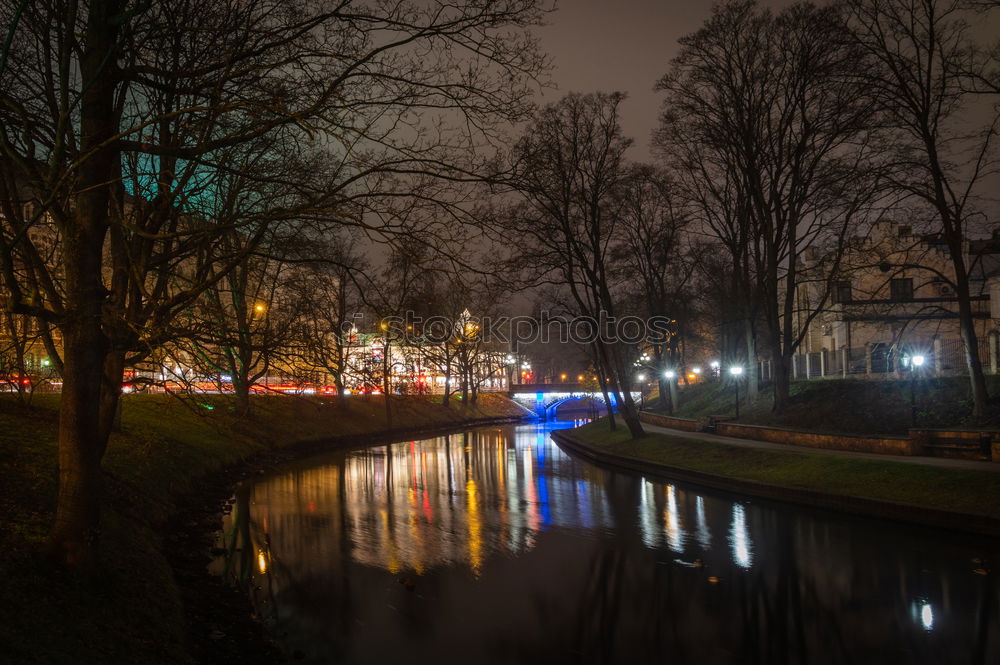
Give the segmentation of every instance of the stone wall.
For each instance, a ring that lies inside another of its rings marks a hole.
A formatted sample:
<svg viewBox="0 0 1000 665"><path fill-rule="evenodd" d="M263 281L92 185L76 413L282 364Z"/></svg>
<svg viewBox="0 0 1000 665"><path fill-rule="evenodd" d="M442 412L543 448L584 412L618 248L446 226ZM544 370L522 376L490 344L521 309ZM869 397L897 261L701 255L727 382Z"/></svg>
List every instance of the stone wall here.
<svg viewBox="0 0 1000 665"><path fill-rule="evenodd" d="M915 455L921 452L918 445L913 439L906 437L895 437L823 434L779 428L723 422L716 425L716 432L721 435L815 448L898 455Z"/></svg>
<svg viewBox="0 0 1000 665"><path fill-rule="evenodd" d="M640 421L653 425L691 432L701 431L703 429L699 421L691 419L674 417L644 411L640 413Z"/></svg>

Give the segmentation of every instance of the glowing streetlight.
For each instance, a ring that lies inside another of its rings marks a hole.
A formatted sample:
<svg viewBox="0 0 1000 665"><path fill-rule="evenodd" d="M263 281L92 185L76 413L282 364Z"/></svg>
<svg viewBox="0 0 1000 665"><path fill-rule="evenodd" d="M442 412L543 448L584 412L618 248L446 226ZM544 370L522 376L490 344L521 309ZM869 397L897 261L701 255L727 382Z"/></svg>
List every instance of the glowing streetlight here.
<svg viewBox="0 0 1000 665"><path fill-rule="evenodd" d="M910 390L911 414L911 427L916 427L916 421L917 417L915 388L919 370L924 364L926 359L924 355L917 355L911 356L910 361L911 365Z"/></svg>
<svg viewBox="0 0 1000 665"><path fill-rule="evenodd" d="M934 624L934 615L932 607L928 602L922 602L920 610L920 622L925 630L929 631L933 630Z"/></svg>
<svg viewBox="0 0 1000 665"><path fill-rule="evenodd" d="M645 381L646 377L644 373L640 373L639 375L638 373L637 379L641 382Z"/></svg>
<svg viewBox="0 0 1000 665"><path fill-rule="evenodd" d="M673 370L666 370L664 373L664 377L668 379L673 379L676 375L675 371Z"/></svg>
<svg viewBox="0 0 1000 665"><path fill-rule="evenodd" d="M259 313L263 313L266 309L265 305L259 303L255 305L255 311Z"/></svg>
<svg viewBox="0 0 1000 665"><path fill-rule="evenodd" d="M734 384L736 396L735 411L735 417L739 419L739 408L740 404L739 399L739 378L742 374L743 368L739 366L733 366L728 369L734 380Z"/></svg>

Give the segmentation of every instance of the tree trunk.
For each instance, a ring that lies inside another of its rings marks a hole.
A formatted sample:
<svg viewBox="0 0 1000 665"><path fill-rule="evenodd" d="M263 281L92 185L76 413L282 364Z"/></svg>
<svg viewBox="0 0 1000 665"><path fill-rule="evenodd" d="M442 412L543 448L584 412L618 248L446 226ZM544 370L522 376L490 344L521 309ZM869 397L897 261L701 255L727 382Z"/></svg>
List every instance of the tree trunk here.
<svg viewBox="0 0 1000 665"><path fill-rule="evenodd" d="M606 348L602 347L606 358L614 363L612 377L620 409L620 413L628 428L633 439L645 436L635 403L631 395L630 382L622 378L629 375L624 371L622 360L617 347Z"/></svg>
<svg viewBox="0 0 1000 665"><path fill-rule="evenodd" d="M609 429L613 432L617 430L617 422L614 413L614 409L610 393L607 386L607 382L602 378L600 382L601 389L604 399L608 415L609 425Z"/></svg>
<svg viewBox="0 0 1000 665"><path fill-rule="evenodd" d="M978 345L978 336L975 329L975 323L972 310L969 283L964 260L962 254L964 246L960 244L957 250L953 249L952 254L952 259L956 269L956 292L959 308L959 320L960 332L965 351L965 361L969 373L970 385L973 401L973 418L978 424L985 415L985 408L989 398Z"/></svg>
<svg viewBox="0 0 1000 665"><path fill-rule="evenodd" d="M645 434L634 400L632 398L631 393L626 386L622 393L623 408L621 410L621 414L628 428L633 439L642 438Z"/></svg>
<svg viewBox="0 0 1000 665"><path fill-rule="evenodd" d="M233 379L234 407L236 415L245 416L250 415L251 405L250 407L249 382L244 378L234 374Z"/></svg>
<svg viewBox="0 0 1000 665"><path fill-rule="evenodd" d="M745 328L744 332L747 358L747 403L754 402L758 398L759 375L759 366L757 360L756 343L752 318L748 316L745 322Z"/></svg>
<svg viewBox="0 0 1000 665"><path fill-rule="evenodd" d="M971 309L971 305L968 298L959 298L959 320L962 340L965 348L965 359L969 374L973 403L973 417L978 424L985 415L985 407L989 398L983 369L978 346L978 337L975 330Z"/></svg>
<svg viewBox="0 0 1000 665"><path fill-rule="evenodd" d="M125 363L125 353L120 351L108 353L105 359L103 377L100 392L100 431L103 438L107 440L112 432L120 428L121 391L123 382Z"/></svg>
<svg viewBox="0 0 1000 665"><path fill-rule="evenodd" d="M82 155L89 155L80 166L77 205L73 218L65 225L64 264L66 316L63 327L64 362L59 427L59 489L55 520L46 546L50 556L69 566L88 566L95 561L100 514L102 479L101 462L108 439L102 429L101 396L108 342L102 328L102 307L106 294L102 280L103 249L109 223L110 185L119 162L119 152L105 141L119 130L114 102L116 81L114 69L116 44L123 11L120 1L91 2L80 65L80 74L83 91L80 106L80 143Z"/></svg>
<svg viewBox="0 0 1000 665"><path fill-rule="evenodd" d="M668 415L673 415L674 407L674 403L672 391L673 386L669 384L664 374L664 370L660 369L658 380L658 387L660 398L661 410Z"/></svg>
<svg viewBox="0 0 1000 665"><path fill-rule="evenodd" d="M67 300L75 314L63 328L64 362L63 386L60 407L58 454L59 468L59 488L56 514L47 549L55 560L74 567L89 566L94 562L99 523L102 481L101 461L106 447L107 438L101 413L101 390L107 345L107 341L101 327L100 251L94 251L95 242L67 242L66 269Z"/></svg>
<svg viewBox="0 0 1000 665"><path fill-rule="evenodd" d="M782 354L775 354L772 361L774 365L773 369L774 373L773 380L773 394L774 400L772 410L775 413L782 413L786 407L790 396L790 380L788 359Z"/></svg>

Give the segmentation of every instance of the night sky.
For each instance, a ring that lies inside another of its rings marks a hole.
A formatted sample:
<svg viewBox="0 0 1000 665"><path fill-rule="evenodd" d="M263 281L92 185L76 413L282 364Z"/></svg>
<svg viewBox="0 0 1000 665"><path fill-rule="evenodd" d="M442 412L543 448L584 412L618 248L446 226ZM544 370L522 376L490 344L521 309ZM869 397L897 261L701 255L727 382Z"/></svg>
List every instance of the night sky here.
<svg viewBox="0 0 1000 665"><path fill-rule="evenodd" d="M655 127L662 95L654 92L655 83L667 71L670 59L677 53L678 38L697 30L710 15L712 2L705 0L560 0L557 11L548 17L548 25L538 31L544 48L552 57L556 68L552 75L558 90L546 90L541 102L554 102L567 92L623 91L630 96L623 107L623 126L626 134L636 141L630 157L638 161L649 160L649 137ZM765 0L761 5L778 8L790 4L790 0Z"/></svg>

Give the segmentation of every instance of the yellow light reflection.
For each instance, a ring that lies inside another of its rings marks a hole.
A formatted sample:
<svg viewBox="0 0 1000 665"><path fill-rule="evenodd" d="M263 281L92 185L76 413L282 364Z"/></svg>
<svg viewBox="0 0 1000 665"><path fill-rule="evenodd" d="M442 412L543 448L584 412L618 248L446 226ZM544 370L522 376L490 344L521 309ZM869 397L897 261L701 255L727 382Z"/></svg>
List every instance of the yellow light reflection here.
<svg viewBox="0 0 1000 665"><path fill-rule="evenodd" d="M478 503L478 491L475 481L470 477L466 483L467 499L467 511L469 531L469 550L470 566L474 575L478 577L480 573L482 562L482 527Z"/></svg>
<svg viewBox="0 0 1000 665"><path fill-rule="evenodd" d="M263 551L259 551L258 554L257 561L259 572L262 574L266 574L268 569L266 556Z"/></svg>
<svg viewBox="0 0 1000 665"><path fill-rule="evenodd" d="M398 549L396 544L392 537L392 532L387 511L383 508L380 512L382 523L383 536L387 544L388 555L386 568L392 573L395 574L400 572L401 568L398 555Z"/></svg>

